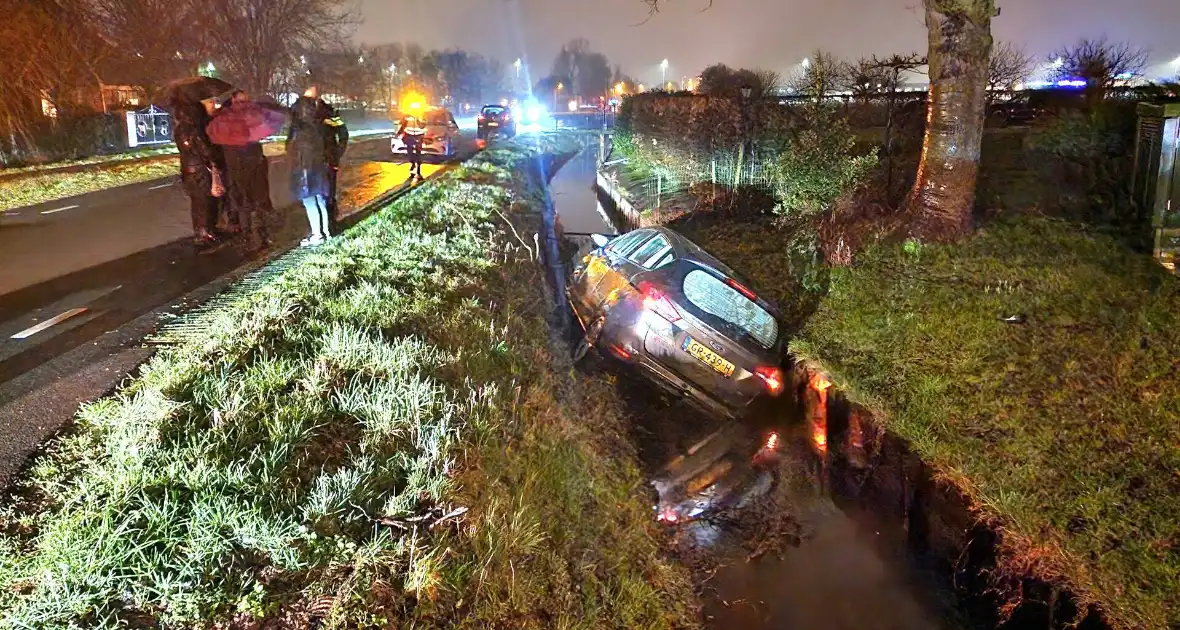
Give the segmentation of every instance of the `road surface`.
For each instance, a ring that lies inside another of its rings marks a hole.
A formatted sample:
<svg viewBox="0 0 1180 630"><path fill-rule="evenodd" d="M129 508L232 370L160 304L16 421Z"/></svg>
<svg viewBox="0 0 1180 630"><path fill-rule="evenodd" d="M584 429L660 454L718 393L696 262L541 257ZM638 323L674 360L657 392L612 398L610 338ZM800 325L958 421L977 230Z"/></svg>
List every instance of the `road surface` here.
<svg viewBox="0 0 1180 630"><path fill-rule="evenodd" d="M187 199L171 179L102 191L6 213L0 232L0 487L6 484L31 452L73 417L79 404L109 392L151 352L142 347L141 339L153 330L160 317L177 307L178 300L195 291L208 293L255 263L230 246L208 255L197 255L190 244L191 230ZM359 208L405 183L410 169L389 155L389 141L378 139L351 144L340 173L340 204L346 225L359 219ZM275 158L270 165L271 194L277 211L272 223L273 252L293 247L307 232L305 215L287 191L289 170L285 159ZM428 165L423 170L427 177L442 166Z"/></svg>

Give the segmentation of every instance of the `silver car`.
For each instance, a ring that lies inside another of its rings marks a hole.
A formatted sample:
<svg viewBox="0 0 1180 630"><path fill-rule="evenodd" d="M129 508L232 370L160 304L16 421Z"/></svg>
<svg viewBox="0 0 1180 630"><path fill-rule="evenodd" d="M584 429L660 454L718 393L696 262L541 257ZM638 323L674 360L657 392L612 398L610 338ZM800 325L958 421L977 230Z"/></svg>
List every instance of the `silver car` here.
<svg viewBox="0 0 1180 630"><path fill-rule="evenodd" d="M585 256L574 271L567 290L570 303L585 334L574 356L580 360L590 348L636 367L655 383L708 411L730 418L740 417L759 396L779 396L785 384L781 364L782 343L775 308L760 298L725 265L686 238L666 228L645 228L612 239L598 234L593 237L596 248Z"/></svg>

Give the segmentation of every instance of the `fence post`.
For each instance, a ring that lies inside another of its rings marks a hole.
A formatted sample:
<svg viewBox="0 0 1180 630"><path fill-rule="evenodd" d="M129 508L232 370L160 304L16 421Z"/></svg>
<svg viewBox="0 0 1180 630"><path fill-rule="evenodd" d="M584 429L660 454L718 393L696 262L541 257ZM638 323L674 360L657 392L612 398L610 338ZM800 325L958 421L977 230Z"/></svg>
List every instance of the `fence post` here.
<svg viewBox="0 0 1180 630"><path fill-rule="evenodd" d="M656 202L657 216L662 204L662 174L657 173L657 198Z"/></svg>

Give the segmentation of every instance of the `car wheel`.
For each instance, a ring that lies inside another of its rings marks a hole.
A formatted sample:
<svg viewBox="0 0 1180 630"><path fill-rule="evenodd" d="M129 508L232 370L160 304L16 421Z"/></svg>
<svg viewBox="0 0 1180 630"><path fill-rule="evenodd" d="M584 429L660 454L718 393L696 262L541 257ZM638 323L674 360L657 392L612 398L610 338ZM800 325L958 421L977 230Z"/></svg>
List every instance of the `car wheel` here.
<svg viewBox="0 0 1180 630"><path fill-rule="evenodd" d="M576 363L584 359L589 352L596 344L606 323L605 318L600 317L591 323L574 349L572 356L572 360Z"/></svg>

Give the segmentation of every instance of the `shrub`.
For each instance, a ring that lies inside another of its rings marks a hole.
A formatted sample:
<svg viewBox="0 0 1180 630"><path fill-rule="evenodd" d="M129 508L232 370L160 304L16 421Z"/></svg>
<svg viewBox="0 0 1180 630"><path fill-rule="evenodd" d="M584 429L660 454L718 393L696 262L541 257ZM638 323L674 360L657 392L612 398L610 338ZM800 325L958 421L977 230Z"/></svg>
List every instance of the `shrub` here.
<svg viewBox="0 0 1180 630"><path fill-rule="evenodd" d="M849 192L867 178L877 164L876 148L863 155L854 155L855 137L846 122L834 116L831 111L809 108L812 114L810 124L785 145L770 167L775 195L779 203L775 210L776 214L817 214L830 208L843 195Z"/></svg>
<svg viewBox="0 0 1180 630"><path fill-rule="evenodd" d="M1044 204L1047 209L1066 218L1146 235L1146 216L1130 202L1130 187L1136 119L1133 101L1108 101L1089 111L1064 111L1057 119L1030 135L1028 146L1033 153L1034 167L1040 172L1042 180L1051 184L1044 187Z"/></svg>

